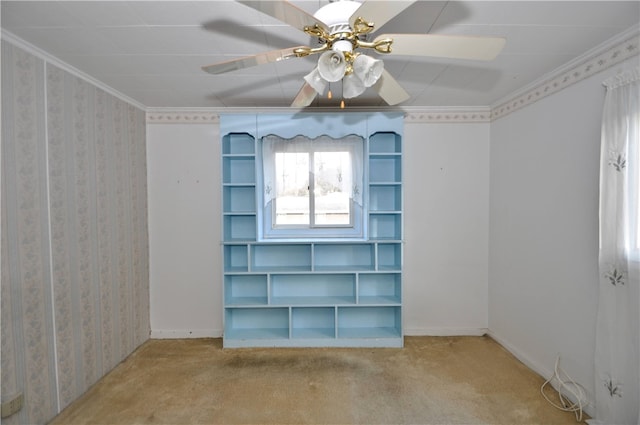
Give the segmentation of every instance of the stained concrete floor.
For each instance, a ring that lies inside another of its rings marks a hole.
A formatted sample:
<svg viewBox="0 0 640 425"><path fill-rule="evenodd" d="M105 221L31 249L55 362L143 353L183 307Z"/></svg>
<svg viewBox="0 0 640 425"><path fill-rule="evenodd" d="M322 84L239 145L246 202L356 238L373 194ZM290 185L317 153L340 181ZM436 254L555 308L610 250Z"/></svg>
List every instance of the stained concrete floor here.
<svg viewBox="0 0 640 425"><path fill-rule="evenodd" d="M222 349L221 339L149 340L69 407L53 420L52 424L316 424L570 424L577 423L573 414L556 410L545 401L539 391L544 380L521 363L489 337L406 337L403 349Z"/></svg>

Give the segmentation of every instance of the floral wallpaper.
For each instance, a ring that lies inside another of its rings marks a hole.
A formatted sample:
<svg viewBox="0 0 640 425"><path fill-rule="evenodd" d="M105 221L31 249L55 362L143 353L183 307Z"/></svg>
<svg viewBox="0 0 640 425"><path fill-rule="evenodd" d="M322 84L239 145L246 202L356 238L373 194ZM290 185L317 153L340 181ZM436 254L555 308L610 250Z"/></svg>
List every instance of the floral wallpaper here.
<svg viewBox="0 0 640 425"><path fill-rule="evenodd" d="M26 406L18 413L2 420L4 424L46 423L140 345L149 338L149 293L146 178L145 116L143 111L107 93L87 82L4 41L2 47L2 306L2 394L24 392Z"/></svg>

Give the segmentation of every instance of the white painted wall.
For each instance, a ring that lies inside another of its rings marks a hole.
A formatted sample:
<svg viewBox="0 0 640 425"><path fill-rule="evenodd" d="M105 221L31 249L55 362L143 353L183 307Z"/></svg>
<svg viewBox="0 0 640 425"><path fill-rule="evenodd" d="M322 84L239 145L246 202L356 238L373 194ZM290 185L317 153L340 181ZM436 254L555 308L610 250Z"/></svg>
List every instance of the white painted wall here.
<svg viewBox="0 0 640 425"><path fill-rule="evenodd" d="M484 334L488 325L488 217L489 163L489 124L412 124L405 124L404 163L404 213L405 223L404 278L405 334L412 335Z"/></svg>
<svg viewBox="0 0 640 425"><path fill-rule="evenodd" d="M594 383L593 369L598 276L598 219L600 132L601 115L605 91L600 83L622 67L619 66L584 80L492 123L491 130L489 305L489 327L494 337L527 364L542 375L551 376L557 354L561 357L561 366L573 378L592 392Z"/></svg>
<svg viewBox="0 0 640 425"><path fill-rule="evenodd" d="M489 125L485 124L412 124L405 126L404 150L405 212L405 262L404 267L405 333L410 334L482 334L487 326L488 157ZM219 132L216 124L150 124L147 131L151 289L151 318L152 338L177 337L220 336L222 332L221 232Z"/></svg>
<svg viewBox="0 0 640 425"><path fill-rule="evenodd" d="M210 124L152 124L147 126L147 152L149 212L151 336L155 338L220 336L222 332L222 301L221 250L220 246L221 232L220 146L218 125Z"/></svg>

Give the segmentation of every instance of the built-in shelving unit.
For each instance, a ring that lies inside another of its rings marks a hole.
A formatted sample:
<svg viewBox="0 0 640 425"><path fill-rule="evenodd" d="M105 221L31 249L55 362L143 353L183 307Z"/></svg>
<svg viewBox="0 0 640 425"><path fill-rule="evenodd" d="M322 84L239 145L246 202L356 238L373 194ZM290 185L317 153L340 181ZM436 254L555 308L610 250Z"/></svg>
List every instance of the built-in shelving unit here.
<svg viewBox="0 0 640 425"><path fill-rule="evenodd" d="M258 204L256 170L259 132L253 127L241 132L237 125L222 131L223 213L223 233L224 347L276 346L354 346L401 347L403 342L402 321L402 154L401 133L396 129L365 134L367 142L367 188L365 199L367 210L367 236L359 240L303 240L261 241L258 232Z"/></svg>

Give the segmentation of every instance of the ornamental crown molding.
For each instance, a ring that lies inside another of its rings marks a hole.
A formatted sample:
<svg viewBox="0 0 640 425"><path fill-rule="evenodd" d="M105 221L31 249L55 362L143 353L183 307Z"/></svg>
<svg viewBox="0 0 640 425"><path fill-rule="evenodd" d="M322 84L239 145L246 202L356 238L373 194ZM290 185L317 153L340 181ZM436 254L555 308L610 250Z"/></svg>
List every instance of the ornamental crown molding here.
<svg viewBox="0 0 640 425"><path fill-rule="evenodd" d="M533 103L545 97L558 92L569 86L618 64L640 53L640 24L625 32L550 73L545 77L508 96L507 100L500 100L491 110L491 120L496 120Z"/></svg>

